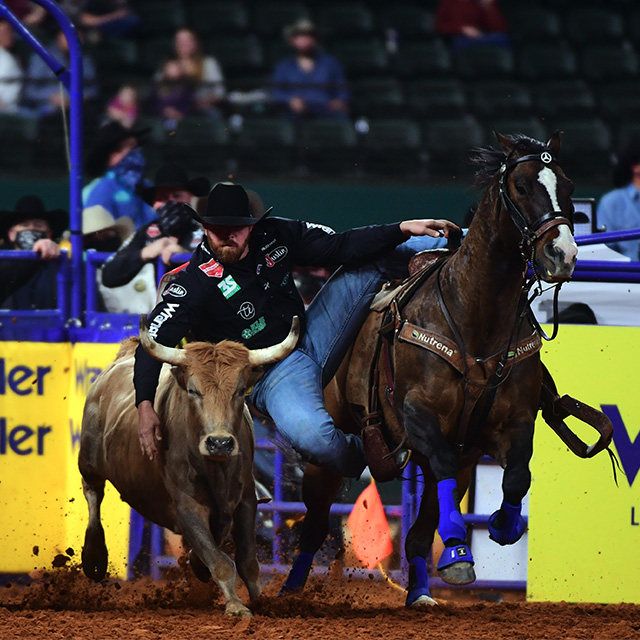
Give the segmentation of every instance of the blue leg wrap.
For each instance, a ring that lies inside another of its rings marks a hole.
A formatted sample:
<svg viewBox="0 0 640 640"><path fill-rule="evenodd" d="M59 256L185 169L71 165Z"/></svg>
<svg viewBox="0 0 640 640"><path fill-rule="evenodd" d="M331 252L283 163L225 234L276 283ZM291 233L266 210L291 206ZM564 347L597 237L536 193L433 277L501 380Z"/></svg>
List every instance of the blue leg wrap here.
<svg viewBox="0 0 640 640"><path fill-rule="evenodd" d="M527 528L524 520L521 515L522 504L515 506L509 504L503 500L502 504L500 509L491 515L488 526L490 539L503 546L513 544L521 538ZM502 512L499 522L501 527L496 527L496 521Z"/></svg>
<svg viewBox="0 0 640 640"><path fill-rule="evenodd" d="M474 564L474 560L470 548L464 543L462 544L458 544L451 546L446 546L443 550L439 560L437 568L441 570L449 566L459 562Z"/></svg>
<svg viewBox="0 0 640 640"><path fill-rule="evenodd" d="M304 587L312 565L314 554L307 552L300 552L296 557L289 573L287 579L282 587L279 595L283 595L287 594L300 592Z"/></svg>
<svg viewBox="0 0 640 640"><path fill-rule="evenodd" d="M438 530L441 537L444 543L453 538L464 541L467 533L465 524L459 509L459 499L457 493L456 479L448 479L438 482L438 492L439 508L440 512Z"/></svg>
<svg viewBox="0 0 640 640"><path fill-rule="evenodd" d="M430 599L432 599L429 588L428 579L427 564L425 558L419 557L410 558L409 579L409 586L405 606L411 606L422 597L426 596Z"/></svg>

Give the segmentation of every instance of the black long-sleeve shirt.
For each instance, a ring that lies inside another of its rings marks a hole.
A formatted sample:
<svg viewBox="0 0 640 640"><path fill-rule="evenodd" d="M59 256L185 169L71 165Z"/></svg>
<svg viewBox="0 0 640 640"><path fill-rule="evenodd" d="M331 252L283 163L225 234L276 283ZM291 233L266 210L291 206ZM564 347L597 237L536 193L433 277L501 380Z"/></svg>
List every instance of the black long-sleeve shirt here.
<svg viewBox="0 0 640 640"><path fill-rule="evenodd" d="M391 250L406 239L398 223L364 227L336 233L323 226L299 221L269 217L257 223L251 233L248 254L236 263L223 266L215 259L205 240L194 253L188 265L166 289L162 300L149 315L150 335L161 344L174 347L188 332L193 339L214 342L228 339L240 342L252 349L268 347L284 340L290 329L293 316L304 318L304 305L296 289L291 272L294 265L335 267L341 264L352 265L377 258ZM136 392L136 406L145 399L153 402L161 365L139 346L137 350L134 377Z"/></svg>

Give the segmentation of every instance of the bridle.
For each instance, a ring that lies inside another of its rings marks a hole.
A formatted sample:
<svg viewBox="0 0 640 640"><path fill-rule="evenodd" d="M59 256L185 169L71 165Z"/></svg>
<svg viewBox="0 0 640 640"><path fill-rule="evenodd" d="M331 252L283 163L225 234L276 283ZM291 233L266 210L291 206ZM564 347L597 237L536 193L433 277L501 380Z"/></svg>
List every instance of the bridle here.
<svg viewBox="0 0 640 640"><path fill-rule="evenodd" d="M526 299L532 286L537 283L537 289L528 300L527 308L530 310L531 303L537 296L542 294L542 285L535 259L535 243L548 231L553 228L564 224L568 225L573 234L573 221L561 211L552 210L546 213L532 223L528 221L509 196L506 181L511 171L518 165L525 162L536 161L541 162L546 165L553 163L557 164L557 160L550 150L546 149L539 153L529 154L510 160L506 158L500 168L499 193L502 205L509 213L513 222L521 235L520 252L525 265L525 272L529 264L533 274L523 285L523 295ZM558 295L562 283L556 283L555 288L553 306L554 327L552 335L548 336L534 317L533 312L529 314L534 327L545 340L552 340L556 337L558 330Z"/></svg>
<svg viewBox="0 0 640 640"><path fill-rule="evenodd" d="M535 260L535 242L549 230L565 223L573 231L573 223L571 219L564 215L562 211L553 210L546 213L532 223L528 221L509 196L506 181L511 171L518 165L525 162L538 161L547 165L558 162L549 150L545 150L538 154L528 154L512 160L506 159L500 168L499 193L503 206L509 213L513 222L521 235L520 251L525 262L531 263L532 270L536 273Z"/></svg>

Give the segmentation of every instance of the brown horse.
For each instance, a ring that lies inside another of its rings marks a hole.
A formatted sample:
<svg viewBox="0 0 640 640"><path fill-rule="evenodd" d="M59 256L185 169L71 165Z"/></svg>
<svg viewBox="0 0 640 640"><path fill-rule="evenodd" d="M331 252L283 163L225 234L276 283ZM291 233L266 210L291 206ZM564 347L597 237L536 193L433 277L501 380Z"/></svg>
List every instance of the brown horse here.
<svg viewBox="0 0 640 640"><path fill-rule="evenodd" d="M546 144L521 135L507 136L496 134L502 150L482 149L474 160L479 167L476 183L485 190L470 228L459 250L446 261L440 261L431 277L419 277L384 321L391 334L376 351L366 349L380 324L379 314L372 312L325 394L328 409L341 430L359 434L362 426L353 389L364 387L372 369L378 382L373 402L382 419L386 439L392 446L405 445L412 449L412 460L421 467L426 481L419 514L407 536L405 548L410 565L407 607L434 603L429 591L426 560L437 527L446 547L437 566L442 578L453 585L473 582L475 575L458 498L466 492L474 465L486 453L503 466L503 503L490 519L490 537L500 544L512 544L522 536L526 527L520 513L522 500L529 489L534 423L540 403L543 368L539 358L540 339L527 313L527 264L533 268L537 281L564 282L572 276L578 251L572 235L572 184L557 162L561 143L557 132ZM326 537L328 513L343 480L327 469L307 465L303 487L307 512L302 530L300 550L282 591L297 591L303 587L314 555ZM363 361L363 353L370 353L369 362Z"/></svg>

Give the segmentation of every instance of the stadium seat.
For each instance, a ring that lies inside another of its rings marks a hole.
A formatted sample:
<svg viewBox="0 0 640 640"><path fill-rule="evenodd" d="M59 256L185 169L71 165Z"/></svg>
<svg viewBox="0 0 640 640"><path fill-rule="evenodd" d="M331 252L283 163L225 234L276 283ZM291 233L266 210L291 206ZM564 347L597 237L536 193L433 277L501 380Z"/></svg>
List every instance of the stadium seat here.
<svg viewBox="0 0 640 640"><path fill-rule="evenodd" d="M0 173L12 173L18 171L28 172L33 168L36 150L38 129L36 120L22 118L21 116L8 114L0 114L0 136L5 152L0 155ZM61 130L62 128L61 120L57 120ZM10 153L6 151L10 149Z"/></svg>
<svg viewBox="0 0 640 640"><path fill-rule="evenodd" d="M150 75L161 68L163 61L170 58L174 55L174 36L169 34L165 35L146 38L141 41L139 46L138 67L146 74L147 82L151 80Z"/></svg>
<svg viewBox="0 0 640 640"><path fill-rule="evenodd" d="M595 82L631 79L637 78L639 67L638 56L629 43L620 44L596 44L585 47L582 54L582 74L588 81Z"/></svg>
<svg viewBox="0 0 640 640"><path fill-rule="evenodd" d="M490 79L509 78L514 72L514 58L513 53L510 49L499 46L470 46L462 49L454 55L455 74L464 79Z"/></svg>
<svg viewBox="0 0 640 640"><path fill-rule="evenodd" d="M628 80L626 81L612 82L602 83L596 87L596 98L599 110L603 117L612 120L635 118L637 119L640 112L640 84L635 80Z"/></svg>
<svg viewBox="0 0 640 640"><path fill-rule="evenodd" d="M577 62L575 54L565 42L558 43L543 43L525 44L520 48L519 55L518 71L521 79L532 81L574 77L577 72Z"/></svg>
<svg viewBox="0 0 640 640"><path fill-rule="evenodd" d="M407 84L407 104L413 116L420 119L432 117L457 116L462 116L465 112L467 104L465 93L462 84L457 79L451 78L419 80Z"/></svg>
<svg viewBox="0 0 640 640"><path fill-rule="evenodd" d="M627 21L627 32L631 41L632 41L635 46L640 46L640 10L635 10L631 12Z"/></svg>
<svg viewBox="0 0 640 640"><path fill-rule="evenodd" d="M253 13L252 25L253 29L263 35L279 37L283 37L283 31L284 27L299 19L306 18L310 18L310 14L304 2L282 0L271 2L262 2L256 3Z"/></svg>
<svg viewBox="0 0 640 640"><path fill-rule="evenodd" d="M562 148L560 157L563 168L571 179L589 179L607 174L610 166L610 152L613 140L610 130L600 118L582 118L574 119L564 118L555 122L562 135Z"/></svg>
<svg viewBox="0 0 640 640"><path fill-rule="evenodd" d="M569 11L566 16L566 27L565 32L568 38L572 42L583 44L595 42L606 42L617 43L622 40L624 33L624 25L622 16L613 10L605 8L591 7L586 7Z"/></svg>
<svg viewBox="0 0 640 640"><path fill-rule="evenodd" d="M377 13L377 22L378 28L382 33L389 29L396 29L398 40L401 42L411 39L423 38L433 36L434 32L434 17L433 12L421 6L409 4L395 4L392 6L381 6Z"/></svg>
<svg viewBox="0 0 640 640"><path fill-rule="evenodd" d="M199 34L212 34L238 32L246 32L249 27L249 15L243 3L236 0L200 0L200 1L188 3L188 14L190 24L197 28Z"/></svg>
<svg viewBox="0 0 640 640"><path fill-rule="evenodd" d="M548 131L537 117L524 117L493 117L486 118L485 144L492 146L497 146L497 142L493 130L505 135L518 134L523 134L540 141L546 142L553 131Z"/></svg>
<svg viewBox="0 0 640 640"><path fill-rule="evenodd" d="M593 94L586 82L580 79L567 79L560 81L552 81L539 83L533 90L535 105L535 112L538 117L555 119L559 117L569 116L573 117L577 114L584 116L592 115L596 107L596 102Z"/></svg>
<svg viewBox="0 0 640 640"><path fill-rule="evenodd" d="M615 149L620 150L624 149L628 145L630 141L640 141L640 121L636 118L631 118L617 122L614 131L614 141Z"/></svg>
<svg viewBox="0 0 640 640"><path fill-rule="evenodd" d="M396 117L406 114L406 103L400 82L394 76L369 79L362 79L352 83L352 113L357 117L362 116L377 117L375 116Z"/></svg>
<svg viewBox="0 0 640 640"><path fill-rule="evenodd" d="M344 1L340 3L322 5L317 11L317 25L324 39L344 36L353 37L371 35L374 31L374 22L373 17L369 10L360 2L351 3Z"/></svg>
<svg viewBox="0 0 640 640"><path fill-rule="evenodd" d="M360 77L386 73L389 65L386 51L378 39L373 38L359 41L348 39L334 42L328 50L342 63L349 79L356 79Z"/></svg>
<svg viewBox="0 0 640 640"><path fill-rule="evenodd" d="M253 34L237 35L218 36L207 41L204 46L205 52L215 56L219 61L226 78L236 79L251 76L255 77L265 73L267 69L264 53L260 40Z"/></svg>
<svg viewBox="0 0 640 640"><path fill-rule="evenodd" d="M529 89L525 84L512 81L485 81L473 84L469 88L469 99L471 112L481 117L494 116L521 116L530 114L532 107L532 97Z"/></svg>
<svg viewBox="0 0 640 640"><path fill-rule="evenodd" d="M345 174L354 172L357 166L358 158L358 144L357 135L353 123L348 120L334 119L314 119L303 124L301 131L301 162L308 168L311 173Z"/></svg>
<svg viewBox="0 0 640 640"><path fill-rule="evenodd" d="M419 175L423 168L423 161L424 157L420 127L417 123L407 119L372 119L369 123L368 133L363 134L362 143L362 162L366 172L375 175Z"/></svg>
<svg viewBox="0 0 640 640"><path fill-rule="evenodd" d="M140 15L143 33L152 36L171 33L181 27L186 26L186 15L182 4L173 0L159 0L149 4L145 3L136 8L136 12Z"/></svg>
<svg viewBox="0 0 640 640"><path fill-rule="evenodd" d="M452 70L453 65L450 51L442 39L435 38L424 42L401 42L393 66L396 73L403 78L412 79L419 79L436 76L449 76Z"/></svg>
<svg viewBox="0 0 640 640"><path fill-rule="evenodd" d="M293 167L294 159L295 129L292 122L281 118L245 118L241 128L233 142L234 156L238 163L238 171L242 173L270 173L289 172Z"/></svg>
<svg viewBox="0 0 640 640"><path fill-rule="evenodd" d="M506 11L511 36L517 42L555 41L562 35L562 22L559 14L547 8L535 5L523 6L519 3Z"/></svg>
<svg viewBox="0 0 640 640"><path fill-rule="evenodd" d="M470 176L474 171L469 159L472 149L482 145L485 138L483 128L474 116L468 115L462 118L450 118L426 121L423 128L425 144L429 157L429 172L434 175L450 178L462 176Z"/></svg>

